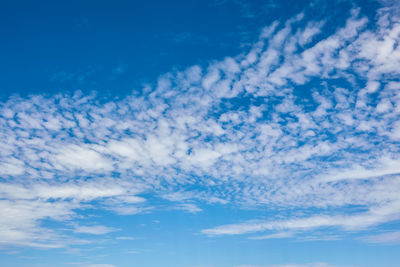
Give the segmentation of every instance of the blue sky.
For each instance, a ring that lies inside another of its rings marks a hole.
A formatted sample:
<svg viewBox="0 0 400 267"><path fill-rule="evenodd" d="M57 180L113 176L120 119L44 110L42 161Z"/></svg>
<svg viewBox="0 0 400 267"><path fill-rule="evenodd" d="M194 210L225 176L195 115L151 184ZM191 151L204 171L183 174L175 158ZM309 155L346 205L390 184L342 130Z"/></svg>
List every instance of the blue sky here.
<svg viewBox="0 0 400 267"><path fill-rule="evenodd" d="M0 212L0 266L155 267L301 267L397 266L400 253L400 6L397 1L265 1L216 0L212 1L76 1L2 2L0 8Z"/></svg>

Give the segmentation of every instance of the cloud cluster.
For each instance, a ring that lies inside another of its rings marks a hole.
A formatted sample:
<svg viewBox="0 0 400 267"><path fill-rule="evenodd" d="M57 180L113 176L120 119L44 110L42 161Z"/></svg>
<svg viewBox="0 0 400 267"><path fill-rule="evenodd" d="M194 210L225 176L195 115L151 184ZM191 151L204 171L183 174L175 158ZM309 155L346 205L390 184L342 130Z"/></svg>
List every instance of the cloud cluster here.
<svg viewBox="0 0 400 267"><path fill-rule="evenodd" d="M12 97L0 106L0 211L10 216L0 218L0 242L5 245L56 246L57 233L40 225L43 220L72 221L78 216L77 212L96 202L96 206L123 214L132 214L154 208L145 196L150 195L170 201L174 208L196 213L202 210L198 205L211 203L230 204L243 208L266 207L270 209L317 209L323 214L306 217L291 217L284 220L253 221L207 229L202 232L211 235L336 227L355 230L399 219L400 213L400 69L400 24L391 9L383 8L378 11L376 21L362 16L357 9L352 10L346 22L327 37L325 33L326 21L305 21L303 13L284 23L276 22L262 30L258 41L245 53L210 64L205 70L198 65L179 72L163 74L154 87L147 86L142 93L105 102L93 95L36 95L26 98ZM116 230L103 226L77 226L70 232L100 234ZM349 214L344 210L348 207L360 207L357 212Z"/></svg>

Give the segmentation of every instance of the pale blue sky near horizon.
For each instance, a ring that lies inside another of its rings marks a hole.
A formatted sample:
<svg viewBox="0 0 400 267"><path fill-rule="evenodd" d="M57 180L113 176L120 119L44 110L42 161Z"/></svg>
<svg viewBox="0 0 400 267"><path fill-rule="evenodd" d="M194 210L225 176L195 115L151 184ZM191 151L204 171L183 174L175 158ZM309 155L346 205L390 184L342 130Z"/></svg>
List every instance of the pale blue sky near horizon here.
<svg viewBox="0 0 400 267"><path fill-rule="evenodd" d="M245 1L241 0L163 1L1 1L0 6L0 211L0 267L48 266L109 267L352 267L399 266L400 238L400 3L396 1L297 1L287 0Z"/></svg>

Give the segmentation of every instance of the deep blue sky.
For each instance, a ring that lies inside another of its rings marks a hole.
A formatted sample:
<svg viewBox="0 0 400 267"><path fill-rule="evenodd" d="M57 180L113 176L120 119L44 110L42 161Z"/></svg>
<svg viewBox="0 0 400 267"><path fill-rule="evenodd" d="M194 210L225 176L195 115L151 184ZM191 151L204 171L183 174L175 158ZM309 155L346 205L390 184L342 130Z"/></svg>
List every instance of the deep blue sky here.
<svg viewBox="0 0 400 267"><path fill-rule="evenodd" d="M338 18L334 23L343 23L341 19L355 3L339 2L325 3L313 8L308 6L308 1L187 1L151 1L5 1L1 2L0 31L1 40L0 47L0 81L1 95L3 99L14 93L23 95L47 92L51 94L60 92L80 90L87 92L94 90L112 95L128 94L133 90L139 90L143 83L153 83L160 74L176 69L181 69L196 64L207 65L210 60L218 60L241 52L256 40L261 29L275 20L285 20L307 8L307 13L317 21L327 15ZM362 1L363 12L372 12L378 4L372 1ZM329 12L321 12L321 6Z"/></svg>

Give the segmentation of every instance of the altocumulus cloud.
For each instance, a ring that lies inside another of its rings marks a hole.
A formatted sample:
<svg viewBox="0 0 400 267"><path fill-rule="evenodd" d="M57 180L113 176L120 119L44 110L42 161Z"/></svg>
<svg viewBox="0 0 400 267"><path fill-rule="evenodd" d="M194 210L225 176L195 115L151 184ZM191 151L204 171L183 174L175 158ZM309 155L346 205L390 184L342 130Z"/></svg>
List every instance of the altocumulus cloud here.
<svg viewBox="0 0 400 267"><path fill-rule="evenodd" d="M172 208L201 213L200 204L233 204L239 207L263 207L285 209L297 208L318 210L320 215L294 216L266 221L249 221L217 226L201 231L209 236L241 234L271 231L275 233L331 227L354 231L400 219L400 119L400 51L398 47L400 38L400 21L395 9L386 7L379 9L374 21L360 15L357 9L352 10L344 25L328 36L323 34L326 21L305 22L302 13L284 23L276 22L265 28L249 51L211 64L206 68L194 66L182 71L162 75L154 88L147 88L144 93L105 103L101 102L93 95L68 95L13 97L0 105L0 212L9 215L0 217L0 244L42 247L59 247L87 241L74 238L72 233L105 234L117 230L106 226L81 226L74 223L79 211L94 207L122 214L133 214L158 208L144 196L151 195L171 202ZM46 228L41 222L46 219L75 225L69 232ZM357 212L348 213L345 208L352 206L363 207ZM369 237L370 242L378 242L387 236Z"/></svg>

